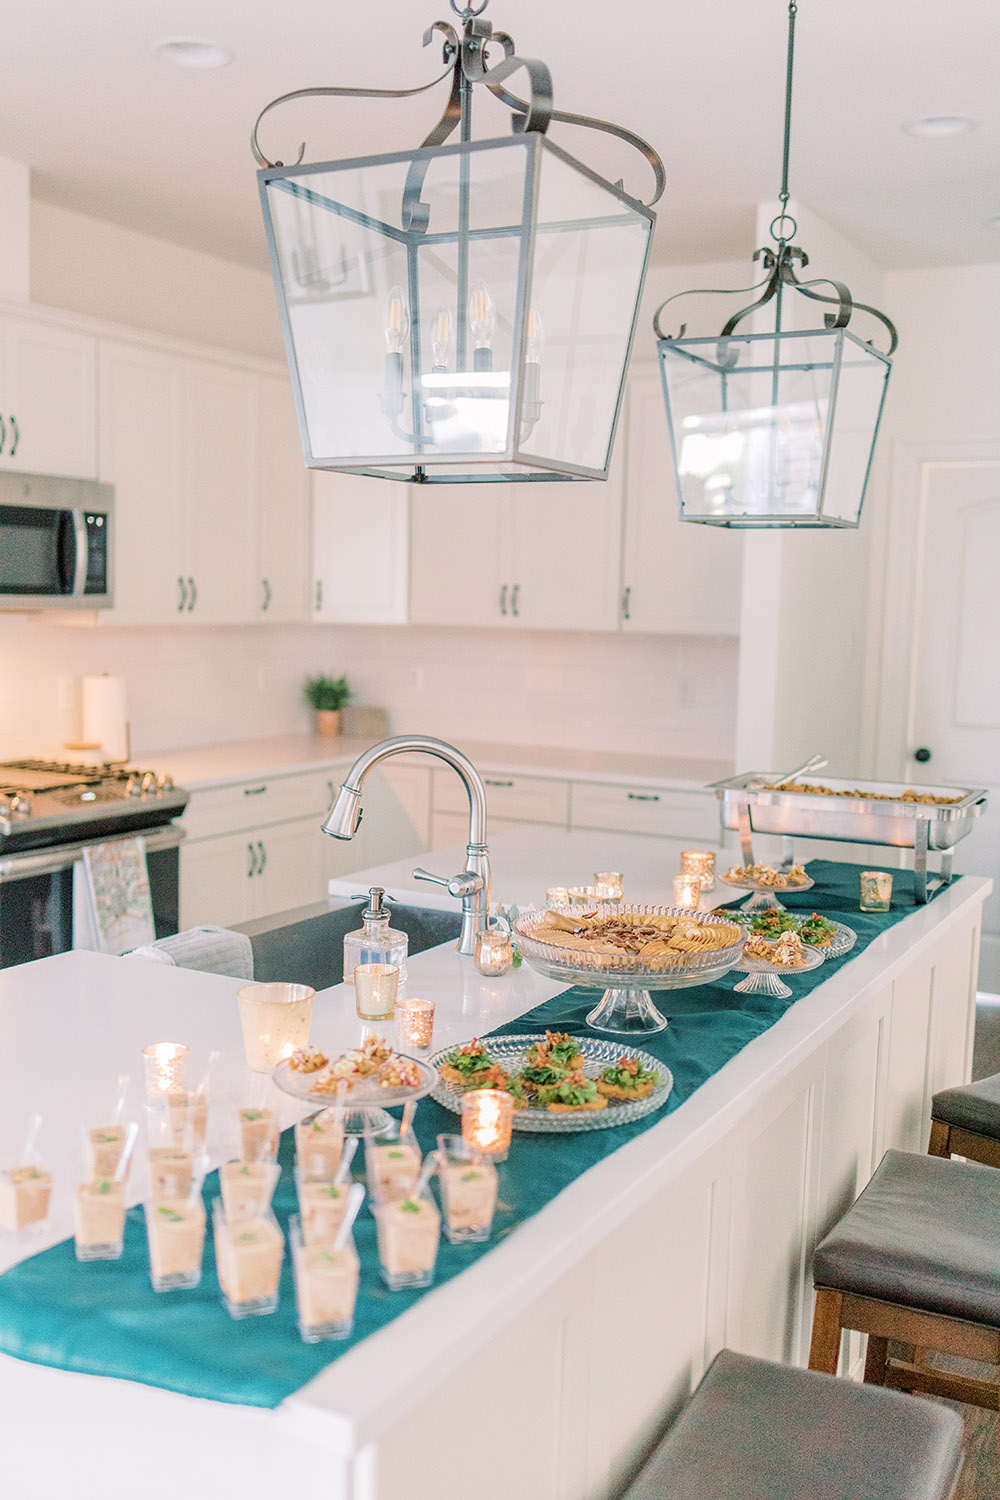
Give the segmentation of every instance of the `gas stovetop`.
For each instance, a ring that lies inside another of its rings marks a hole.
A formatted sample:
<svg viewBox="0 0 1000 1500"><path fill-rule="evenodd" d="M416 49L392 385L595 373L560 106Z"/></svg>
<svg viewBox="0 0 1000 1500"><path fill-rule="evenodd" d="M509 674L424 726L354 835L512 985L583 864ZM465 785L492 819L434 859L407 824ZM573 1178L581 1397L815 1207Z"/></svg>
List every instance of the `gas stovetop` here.
<svg viewBox="0 0 1000 1500"><path fill-rule="evenodd" d="M83 838L97 838L161 825L180 815L189 800L187 792L174 786L171 776L127 766L106 764L94 766L39 760L0 761L0 852L54 845Z"/></svg>

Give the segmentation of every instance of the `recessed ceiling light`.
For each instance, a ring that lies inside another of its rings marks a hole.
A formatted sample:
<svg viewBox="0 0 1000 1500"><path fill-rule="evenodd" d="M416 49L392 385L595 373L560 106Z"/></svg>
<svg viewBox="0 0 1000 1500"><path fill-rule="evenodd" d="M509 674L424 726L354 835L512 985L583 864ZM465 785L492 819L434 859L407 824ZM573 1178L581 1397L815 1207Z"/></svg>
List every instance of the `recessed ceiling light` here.
<svg viewBox="0 0 1000 1500"><path fill-rule="evenodd" d="M218 44L201 39L186 37L165 38L153 46L153 53L161 60L180 67L195 69L206 69L223 67L233 61L233 54Z"/></svg>
<svg viewBox="0 0 1000 1500"><path fill-rule="evenodd" d="M906 133L919 137L932 138L943 138L964 134L974 129L976 123L971 117L955 114L944 114L921 117L904 123L902 127Z"/></svg>

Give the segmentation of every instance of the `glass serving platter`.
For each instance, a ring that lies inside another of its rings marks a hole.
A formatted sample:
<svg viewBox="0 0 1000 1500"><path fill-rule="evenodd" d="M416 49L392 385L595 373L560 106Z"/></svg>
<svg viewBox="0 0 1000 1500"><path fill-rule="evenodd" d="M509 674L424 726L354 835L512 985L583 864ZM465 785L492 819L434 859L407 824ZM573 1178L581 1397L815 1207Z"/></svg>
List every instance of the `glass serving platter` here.
<svg viewBox="0 0 1000 1500"><path fill-rule="evenodd" d="M793 967L772 964L763 959L745 955L735 967L735 971L745 974L746 978L734 986L735 992L764 994L787 999L793 992L784 979L808 972L820 966L824 960L822 950L808 948L805 962Z"/></svg>
<svg viewBox="0 0 1000 1500"><path fill-rule="evenodd" d="M778 891L783 895L792 895L812 889L815 883L810 877L794 884L777 887L745 879L733 880L723 873L716 876L720 881L731 888L742 890L749 889L753 894L742 904L740 911L751 912L767 909L786 909L778 898Z"/></svg>
<svg viewBox="0 0 1000 1500"><path fill-rule="evenodd" d="M437 1070L427 1062L397 1052L418 1070L420 1080L417 1086L382 1088L375 1074L355 1081L345 1098L345 1134L362 1135L370 1131L377 1132L387 1129L392 1123L392 1117L386 1113L386 1109L422 1099L431 1093L438 1080ZM272 1069L271 1079L279 1089L297 1099L315 1106L328 1107L337 1105L337 1095L315 1090L314 1084L317 1074L305 1074L291 1067L289 1060L285 1060Z"/></svg>
<svg viewBox="0 0 1000 1500"><path fill-rule="evenodd" d="M828 945L815 945L807 944L810 948L819 953L823 959L830 959L842 956L853 948L857 940L857 931L842 923L833 922L834 933ZM750 923L753 913L740 913L737 919L751 931ZM809 918L805 916L793 918L797 931Z"/></svg>
<svg viewBox="0 0 1000 1500"><path fill-rule="evenodd" d="M743 930L732 916L695 912L682 908L653 905L596 903L586 914L613 917L626 913L672 916L702 924L727 924L739 935L730 946L698 953L656 956L645 960L641 955L592 953L532 939L530 929L542 923L546 909L574 919L583 915L577 907L552 907L523 911L513 924L516 944L526 962L543 975L572 985L604 990L601 1001L585 1018L591 1029L619 1035L640 1035L663 1030L669 1022L654 1005L649 991L688 988L709 983L725 974L738 962L742 954Z"/></svg>
<svg viewBox="0 0 1000 1500"><path fill-rule="evenodd" d="M584 1060L583 1070L586 1076L596 1078L607 1067L625 1056L637 1058L641 1065L659 1076L660 1082L644 1099L632 1101L608 1101L607 1107L601 1111L551 1114L540 1105L514 1110L513 1130L534 1133L562 1133L605 1129L636 1120L660 1108L666 1103L673 1086L673 1077L669 1069L648 1053L621 1043L594 1037L575 1037ZM508 1073L518 1072L525 1065L524 1050L541 1039L537 1033L489 1038L483 1043L492 1059ZM432 1098L448 1109L460 1114L463 1089L440 1079L432 1091ZM455 1049L448 1046L430 1057L430 1063L436 1067Z"/></svg>

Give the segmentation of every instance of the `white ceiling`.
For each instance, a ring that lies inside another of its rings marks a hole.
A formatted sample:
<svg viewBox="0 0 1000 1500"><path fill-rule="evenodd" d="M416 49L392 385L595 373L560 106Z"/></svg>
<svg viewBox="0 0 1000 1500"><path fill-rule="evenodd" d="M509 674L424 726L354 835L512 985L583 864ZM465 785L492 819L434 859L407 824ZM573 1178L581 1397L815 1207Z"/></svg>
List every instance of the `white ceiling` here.
<svg viewBox="0 0 1000 1500"><path fill-rule="evenodd" d="M290 89L321 83L406 87L428 80L441 68L438 44L421 51L422 29L439 16L451 18L446 0L383 0L378 7L322 0L27 0L4 8L0 62L0 153L31 165L35 196L260 268L266 262L248 132L266 101ZM883 266L908 267L1000 261L1000 231L983 225L1000 211L1000 3L996 0L799 0L791 193L821 212ZM754 204L775 197L779 184L786 10L784 0L637 0L619 8L602 0L581 0L575 8L530 0L494 0L487 18L512 34L522 54L542 57L553 70L557 107L617 120L649 139L665 159L669 181L659 211L655 257L664 263L740 256L753 238ZM434 93L406 102L317 101L274 112L261 131L268 155L292 160L304 134L308 160L330 159L416 144L444 106L444 85ZM648 194L649 169L626 148L594 134L559 125L552 138L641 196ZM195 71L168 67L150 54L156 40L181 34L218 41L235 53L235 62L219 71ZM941 112L972 115L979 127L959 138L921 141L902 132L902 121ZM507 131L509 116L488 97L479 109L477 135Z"/></svg>

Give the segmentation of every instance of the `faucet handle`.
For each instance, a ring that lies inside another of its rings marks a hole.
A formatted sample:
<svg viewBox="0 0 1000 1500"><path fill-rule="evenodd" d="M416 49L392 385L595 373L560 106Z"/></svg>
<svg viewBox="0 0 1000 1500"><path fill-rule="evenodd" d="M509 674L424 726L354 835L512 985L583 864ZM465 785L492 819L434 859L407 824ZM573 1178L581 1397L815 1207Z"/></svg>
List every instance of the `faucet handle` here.
<svg viewBox="0 0 1000 1500"><path fill-rule="evenodd" d="M453 897L460 898L477 893L484 888L484 880L477 874L464 872L449 878L437 876L418 867L411 873L414 879L426 881L445 887Z"/></svg>

